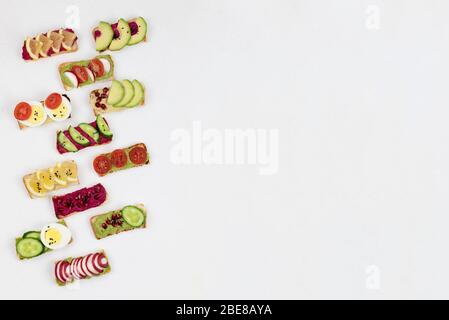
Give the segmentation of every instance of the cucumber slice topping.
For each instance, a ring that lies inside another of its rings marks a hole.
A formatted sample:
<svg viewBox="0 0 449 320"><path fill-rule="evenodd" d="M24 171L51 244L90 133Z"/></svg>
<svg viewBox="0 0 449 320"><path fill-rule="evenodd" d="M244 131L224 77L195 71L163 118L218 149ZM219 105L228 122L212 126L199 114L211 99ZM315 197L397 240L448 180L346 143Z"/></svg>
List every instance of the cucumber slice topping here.
<svg viewBox="0 0 449 320"><path fill-rule="evenodd" d="M108 95L107 104L112 105L114 105L120 102L123 98L125 94L125 89L123 85L120 81L116 80L113 80L111 85L110 90Z"/></svg>
<svg viewBox="0 0 449 320"><path fill-rule="evenodd" d="M123 218L127 223L133 227L139 227L143 225L145 220L145 216L141 209L138 208L134 206L126 206L126 207L122 209L122 214Z"/></svg>
<svg viewBox="0 0 449 320"><path fill-rule="evenodd" d="M77 130L74 127L70 126L68 130L69 133L72 139L79 144L83 146L86 146L90 144L90 141L86 138Z"/></svg>
<svg viewBox="0 0 449 320"><path fill-rule="evenodd" d="M34 231L31 231L24 233L22 237L23 238L30 238L40 240L40 232Z"/></svg>
<svg viewBox="0 0 449 320"><path fill-rule="evenodd" d="M82 130L93 139L98 143L100 135L99 134L98 130L89 124L85 123L81 123L79 126L81 130Z"/></svg>
<svg viewBox="0 0 449 320"><path fill-rule="evenodd" d="M96 121L98 129L102 135L103 135L109 138L113 136L113 135L108 125L104 119L101 115L98 115Z"/></svg>
<svg viewBox="0 0 449 320"><path fill-rule="evenodd" d="M63 132L60 132L58 135L58 141L61 146L66 150L69 152L77 152L78 150L76 146L67 138Z"/></svg>
<svg viewBox="0 0 449 320"><path fill-rule="evenodd" d="M35 257L41 254L44 250L44 245L39 240L31 238L23 238L17 242L16 247L17 252L21 257L26 258L30 258Z"/></svg>

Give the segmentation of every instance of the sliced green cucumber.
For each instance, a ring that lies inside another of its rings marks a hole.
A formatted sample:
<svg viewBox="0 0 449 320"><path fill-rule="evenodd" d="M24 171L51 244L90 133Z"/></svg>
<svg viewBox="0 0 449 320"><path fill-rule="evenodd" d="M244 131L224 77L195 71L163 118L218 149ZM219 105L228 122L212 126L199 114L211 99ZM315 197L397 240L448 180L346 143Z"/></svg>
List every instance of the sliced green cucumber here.
<svg viewBox="0 0 449 320"><path fill-rule="evenodd" d="M121 81L121 82L125 90L125 92L123 98L116 104L112 106L117 108L122 107L124 107L133 99L134 95L134 87L130 80L126 80Z"/></svg>
<svg viewBox="0 0 449 320"><path fill-rule="evenodd" d="M67 138L63 132L60 132L58 135L58 141L63 148L69 152L77 152L78 150L78 148Z"/></svg>
<svg viewBox="0 0 449 320"><path fill-rule="evenodd" d="M36 239L40 241L40 232L34 231L30 231L25 233L24 233L22 237L23 238L29 238Z"/></svg>
<svg viewBox="0 0 449 320"><path fill-rule="evenodd" d="M107 104L111 105L115 105L116 104L122 100L125 94L125 89L123 85L120 81L116 80L113 80L109 91L107 102Z"/></svg>
<svg viewBox="0 0 449 320"><path fill-rule="evenodd" d="M113 136L113 134L110 130L109 126L101 115L98 115L96 121L97 127L101 134L109 138Z"/></svg>
<svg viewBox="0 0 449 320"><path fill-rule="evenodd" d="M133 227L139 227L143 225L145 221L145 216L142 210L134 206L126 206L126 207L122 209L122 214L123 218L127 223Z"/></svg>
<svg viewBox="0 0 449 320"><path fill-rule="evenodd" d="M41 254L44 250L44 246L41 241L31 238L23 238L17 242L16 247L17 252L21 257L26 258L30 258L35 257Z"/></svg>
<svg viewBox="0 0 449 320"><path fill-rule="evenodd" d="M89 124L85 123L80 123L82 124L79 124L80 129L82 130L93 139L98 143L100 135L99 134L98 130Z"/></svg>
<svg viewBox="0 0 449 320"><path fill-rule="evenodd" d="M90 144L90 141L86 138L77 130L74 127L70 126L68 130L71 137L74 141L83 146L86 146Z"/></svg>

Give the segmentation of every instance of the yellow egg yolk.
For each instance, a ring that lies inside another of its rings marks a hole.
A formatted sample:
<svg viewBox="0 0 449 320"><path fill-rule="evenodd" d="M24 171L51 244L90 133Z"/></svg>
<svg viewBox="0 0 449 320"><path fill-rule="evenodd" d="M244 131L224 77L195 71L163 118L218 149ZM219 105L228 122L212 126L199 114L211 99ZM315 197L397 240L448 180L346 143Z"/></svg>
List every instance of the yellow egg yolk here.
<svg viewBox="0 0 449 320"><path fill-rule="evenodd" d="M32 105L32 112L30 118L26 121L31 125L37 124L42 122L44 117L45 117L45 111L43 107L41 106Z"/></svg>
<svg viewBox="0 0 449 320"><path fill-rule="evenodd" d="M60 231L54 228L50 228L45 231L45 239L48 244L49 245L51 246L56 244L61 241L61 236L62 238Z"/></svg>
<svg viewBox="0 0 449 320"><path fill-rule="evenodd" d="M58 119L66 119L68 116L69 112L70 112L68 107L65 105L64 100L59 107L53 110L48 111L51 113L51 114L53 118Z"/></svg>

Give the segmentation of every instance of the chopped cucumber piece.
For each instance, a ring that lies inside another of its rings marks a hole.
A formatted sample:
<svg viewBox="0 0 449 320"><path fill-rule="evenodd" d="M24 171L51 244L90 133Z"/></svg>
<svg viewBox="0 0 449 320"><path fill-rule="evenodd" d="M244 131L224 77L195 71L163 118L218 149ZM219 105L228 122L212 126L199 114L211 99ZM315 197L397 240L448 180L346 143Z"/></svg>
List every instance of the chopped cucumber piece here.
<svg viewBox="0 0 449 320"><path fill-rule="evenodd" d="M96 121L98 128L101 134L109 138L113 136L113 135L108 125L104 119L101 115L98 115Z"/></svg>
<svg viewBox="0 0 449 320"><path fill-rule="evenodd" d="M90 141L86 138L77 130L74 127L70 126L68 130L71 137L74 141L83 146L86 146L90 144Z"/></svg>
<svg viewBox="0 0 449 320"><path fill-rule="evenodd" d="M79 126L81 130L82 130L93 139L98 143L99 139L99 131L89 124L85 123L81 123Z"/></svg>
<svg viewBox="0 0 449 320"><path fill-rule="evenodd" d="M22 237L23 238L30 238L40 240L40 232L34 231L31 231L24 233Z"/></svg>
<svg viewBox="0 0 449 320"><path fill-rule="evenodd" d="M122 209L122 214L123 218L127 223L133 227L138 227L142 226L145 220L145 216L141 209L138 208L134 206L126 206L126 207Z"/></svg>
<svg viewBox="0 0 449 320"><path fill-rule="evenodd" d="M31 238L23 238L17 242L16 247L17 252L21 257L26 258L30 258L35 257L41 254L44 250L44 246L41 241Z"/></svg>
<svg viewBox="0 0 449 320"><path fill-rule="evenodd" d="M78 148L67 138L63 132L60 132L58 136L58 141L63 148L69 152L77 152L78 150Z"/></svg>

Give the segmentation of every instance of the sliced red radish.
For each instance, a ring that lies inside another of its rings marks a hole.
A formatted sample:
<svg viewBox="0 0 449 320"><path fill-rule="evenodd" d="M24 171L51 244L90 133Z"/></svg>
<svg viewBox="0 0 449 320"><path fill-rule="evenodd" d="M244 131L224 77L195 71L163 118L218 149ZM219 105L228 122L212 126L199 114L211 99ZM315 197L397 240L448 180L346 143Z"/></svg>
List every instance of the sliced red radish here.
<svg viewBox="0 0 449 320"><path fill-rule="evenodd" d="M69 278L66 272L66 266L67 262L66 261L62 261L60 265L60 273L63 280L64 278L64 282L67 282Z"/></svg>
<svg viewBox="0 0 449 320"><path fill-rule="evenodd" d="M75 74L69 71L65 72L64 71L64 75L68 80L69 78L70 84L71 82L71 87L75 88L78 87L78 80Z"/></svg>
<svg viewBox="0 0 449 320"><path fill-rule="evenodd" d="M101 58L99 59L102 64L103 64L104 70L104 74L110 73L108 72L111 70L111 66L109 61L107 59Z"/></svg>
<svg viewBox="0 0 449 320"><path fill-rule="evenodd" d="M83 257L80 257L78 261L78 268L79 272L83 279L87 277L87 275L82 266L82 263Z"/></svg>
<svg viewBox="0 0 449 320"><path fill-rule="evenodd" d="M92 262L92 258L94 254L92 253L85 257L85 264L86 268L92 276L94 276L98 274L98 272L97 270L93 268Z"/></svg>
<svg viewBox="0 0 449 320"><path fill-rule="evenodd" d="M107 267L108 267L108 261L104 254L102 253L100 253L98 257L99 264L103 269Z"/></svg>
<svg viewBox="0 0 449 320"><path fill-rule="evenodd" d="M69 277L65 271L66 269L66 265L68 264L67 261L62 261L61 265L60 266L60 273L64 282L68 282L69 278Z"/></svg>
<svg viewBox="0 0 449 320"><path fill-rule="evenodd" d="M72 272L75 278L78 279L82 279L82 276L80 275L79 270L77 266L78 258L74 258L76 259L73 259L71 264L72 266Z"/></svg>
<svg viewBox="0 0 449 320"><path fill-rule="evenodd" d="M87 262L87 266L89 270L92 274L96 275L100 274L102 270L96 268L94 264L93 265L93 260L95 256L95 254L90 254L88 257Z"/></svg>
<svg viewBox="0 0 449 320"><path fill-rule="evenodd" d="M98 273L102 273L103 271L103 269L99 263L99 259L98 258L100 254L101 253L95 253L92 259L94 268L98 270Z"/></svg>
<svg viewBox="0 0 449 320"><path fill-rule="evenodd" d="M72 259L70 265L70 271L72 275L74 278L75 279L79 278L77 276L77 274L75 268L75 259Z"/></svg>
<svg viewBox="0 0 449 320"><path fill-rule="evenodd" d="M66 261L64 265L64 267L65 273L67 277L67 281L71 281L73 277L72 273L71 272L71 265L70 263Z"/></svg>
<svg viewBox="0 0 449 320"><path fill-rule="evenodd" d="M90 80L93 82L95 82L95 77L93 73L89 68L85 67L85 69L88 75Z"/></svg>
<svg viewBox="0 0 449 320"><path fill-rule="evenodd" d="M55 277L59 282L64 283L65 283L65 281L62 276L61 273L61 267L62 261L58 261L55 265Z"/></svg>
<svg viewBox="0 0 449 320"><path fill-rule="evenodd" d="M84 279L86 277L84 273L83 273L80 265L81 259L82 258L78 257L76 263L76 269L79 276L79 279Z"/></svg>
<svg viewBox="0 0 449 320"><path fill-rule="evenodd" d="M81 259L80 264L81 268L84 274L86 274L87 277L91 277L92 275L89 271L87 267L86 262L87 259L85 259L89 256L85 256Z"/></svg>

